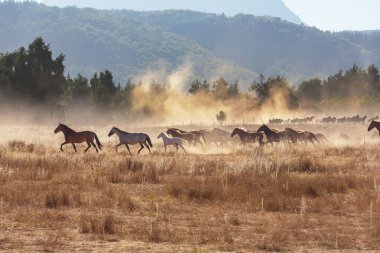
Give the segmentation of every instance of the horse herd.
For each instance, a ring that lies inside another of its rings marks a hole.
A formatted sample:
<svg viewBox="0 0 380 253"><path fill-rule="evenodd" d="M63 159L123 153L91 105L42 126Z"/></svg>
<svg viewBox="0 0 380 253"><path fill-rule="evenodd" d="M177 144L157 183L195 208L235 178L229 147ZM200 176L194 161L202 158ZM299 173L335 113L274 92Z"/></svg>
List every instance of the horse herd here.
<svg viewBox="0 0 380 253"><path fill-rule="evenodd" d="M329 124L338 123L342 124L347 123L356 123L358 124L367 122L371 122L375 120L379 120L380 118L379 116L374 116L369 118L366 116L360 117L362 116L356 115L355 116L349 117L339 117L341 118L329 116L320 119L316 119L315 116L308 117L302 118L297 118L285 120L281 119L271 119L269 120L269 124L305 124L318 123Z"/></svg>
<svg viewBox="0 0 380 253"><path fill-rule="evenodd" d="M178 152L180 147L187 154L184 144L199 145L203 147L208 143L213 143L218 145L231 144L248 145L246 144L258 143L261 147L270 144L272 147L274 143L299 144L307 145L309 142L313 144L320 143L324 143L328 142L327 138L321 133L315 133L308 131L298 131L291 128L286 128L282 131L263 125L256 131L248 131L243 128L236 128L231 132L226 131L218 128L210 129L205 129L194 131L186 131L176 128L168 128L166 132L161 132L157 138L162 138L164 148L166 152L168 146L174 146ZM75 144L82 143L87 143L88 146L85 150L86 153L92 146L97 151L103 147L95 133L90 131L77 132L65 125L60 123L53 133L63 132L65 140L60 146L60 150L63 151L63 146L67 144L71 144L76 153L78 151ZM108 135L110 137L116 134L120 142L115 146L116 153L119 146L125 146L130 154L131 153L129 145L141 145L138 151L138 155L146 147L150 153L153 146L151 139L147 133L130 133L122 130L114 126L110 131ZM368 129L368 131L375 127L380 128L380 122L373 121Z"/></svg>

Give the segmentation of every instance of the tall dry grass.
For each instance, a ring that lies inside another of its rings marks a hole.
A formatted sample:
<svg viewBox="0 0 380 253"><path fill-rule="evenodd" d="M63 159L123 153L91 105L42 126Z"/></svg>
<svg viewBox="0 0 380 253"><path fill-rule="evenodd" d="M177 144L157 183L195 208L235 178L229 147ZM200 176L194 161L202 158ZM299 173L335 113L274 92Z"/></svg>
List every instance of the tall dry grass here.
<svg viewBox="0 0 380 253"><path fill-rule="evenodd" d="M380 162L379 147L373 144L353 145L289 146L232 148L228 149L215 148L215 152L202 156L202 150L196 150L189 155L173 152L162 154L158 147L152 155L130 156L124 151L115 154L112 141L104 144L105 148L99 155L92 151L85 154L81 148L75 154L68 146L62 154L58 148L59 141L53 145L50 141L19 141L15 139L0 145L0 239L2 250L50 251L78 249L82 251L91 250L101 242L104 250L124 251L128 249L146 249L166 251L216 250L245 251L294 251L304 249L326 250L379 249L380 237L379 219L380 215Z"/></svg>

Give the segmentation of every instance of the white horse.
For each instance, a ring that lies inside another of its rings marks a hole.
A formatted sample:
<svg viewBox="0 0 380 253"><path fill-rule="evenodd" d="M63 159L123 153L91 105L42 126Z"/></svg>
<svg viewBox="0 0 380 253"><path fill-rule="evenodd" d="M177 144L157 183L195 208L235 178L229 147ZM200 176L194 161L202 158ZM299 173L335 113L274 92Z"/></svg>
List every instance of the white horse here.
<svg viewBox="0 0 380 253"><path fill-rule="evenodd" d="M140 144L141 148L138 152L138 155L144 147L148 148L148 149L151 154L151 151L149 147L153 147L150 137L147 134L143 133L131 133L125 132L115 127L113 127L109 133L108 135L109 137L115 134L119 137L119 142L120 142L116 147L116 153L119 146L124 145L126 146L128 150L130 155L131 155L131 153L128 144L133 145Z"/></svg>
<svg viewBox="0 0 380 253"><path fill-rule="evenodd" d="M167 147L167 146L171 146L171 145L176 147L177 152L180 146L184 151L186 155L187 153L184 147L183 148L183 143L186 142L186 141L180 138L176 137L171 138L166 135L166 134L162 132L162 134L161 132L157 138L162 138L163 140L165 151L166 153Z"/></svg>

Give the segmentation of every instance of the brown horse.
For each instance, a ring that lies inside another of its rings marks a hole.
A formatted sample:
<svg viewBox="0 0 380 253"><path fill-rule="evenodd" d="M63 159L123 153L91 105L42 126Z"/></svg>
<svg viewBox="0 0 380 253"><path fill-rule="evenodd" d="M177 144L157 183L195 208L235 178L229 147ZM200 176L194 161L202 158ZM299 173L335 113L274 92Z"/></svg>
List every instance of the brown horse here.
<svg viewBox="0 0 380 253"><path fill-rule="evenodd" d="M56 129L55 128L54 132L56 135L59 131L63 133L65 138L65 142L61 144L60 150L63 152L63 148L62 147L67 144L71 143L76 153L77 151L75 144L78 143L82 143L87 142L88 146L85 151L86 152L91 146L92 145L96 150L96 152L98 152L97 145L99 149L102 149L102 145L99 140L97 136L94 132L89 131L77 132L73 130L67 126L61 123L60 123ZM95 145L94 140L95 139L97 146Z"/></svg>
<svg viewBox="0 0 380 253"><path fill-rule="evenodd" d="M378 122L374 120L370 123L370 124L368 128L368 131L370 131L374 128L376 128L379 132L379 136L380 134L380 122Z"/></svg>
<svg viewBox="0 0 380 253"><path fill-rule="evenodd" d="M263 125L256 131L259 132L264 132L268 140L266 144L271 143L272 147L273 146L273 142L291 142L295 145L295 141L291 135L286 131L276 131L272 129L265 125Z"/></svg>
<svg viewBox="0 0 380 253"><path fill-rule="evenodd" d="M194 145L197 143L201 144L202 148L204 146L201 140L202 137L205 143L206 143L203 133L202 133L198 131L193 131L189 132L185 131L175 128L169 128L166 132L167 134L172 136L173 137L177 137L185 140L190 143L193 143Z"/></svg>
<svg viewBox="0 0 380 253"><path fill-rule="evenodd" d="M232 143L240 144L240 138L237 136L233 138L231 138L231 133L224 130L217 128L213 128L215 129L207 129L199 130L204 136L207 141L207 143L215 143L216 145L220 144L221 145Z"/></svg>
<svg viewBox="0 0 380 253"><path fill-rule="evenodd" d="M197 131L186 131L176 128L170 128L178 132L183 133L191 133L197 136L200 141L203 140L204 144L206 144L206 140L203 132L201 131L203 130Z"/></svg>
<svg viewBox="0 0 380 253"><path fill-rule="evenodd" d="M259 146L264 146L264 144L263 140L264 136L262 133L256 132L247 132L246 130L239 128L235 128L230 136L233 137L236 135L238 135L240 139L242 144L245 146L245 144L251 143L255 143L256 141L261 145Z"/></svg>
<svg viewBox="0 0 380 253"><path fill-rule="evenodd" d="M285 131L289 133L293 140L297 142L303 142L306 146L308 141L312 143L313 144L315 144L315 142L319 143L318 139L317 138L312 132L306 131L297 131L291 128L285 128Z"/></svg>

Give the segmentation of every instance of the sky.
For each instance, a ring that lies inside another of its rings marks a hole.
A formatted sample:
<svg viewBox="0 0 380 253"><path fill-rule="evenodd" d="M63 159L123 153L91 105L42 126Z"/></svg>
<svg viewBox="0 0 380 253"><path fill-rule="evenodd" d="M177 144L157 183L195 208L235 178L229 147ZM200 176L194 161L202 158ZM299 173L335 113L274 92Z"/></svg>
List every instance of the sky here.
<svg viewBox="0 0 380 253"><path fill-rule="evenodd" d="M322 30L336 31L349 30L376 30L380 29L380 0L283 0L290 10L292 11L302 19L304 23L310 26L314 26ZM94 6L100 3L104 4L104 0L93 0ZM71 1L67 0L60 0L59 2L65 3ZM145 1L141 0L140 6Z"/></svg>
<svg viewBox="0 0 380 253"><path fill-rule="evenodd" d="M380 0L282 0L288 7L290 9L302 19L305 24L313 26L323 30L337 31L348 30L373 30L380 29Z"/></svg>

